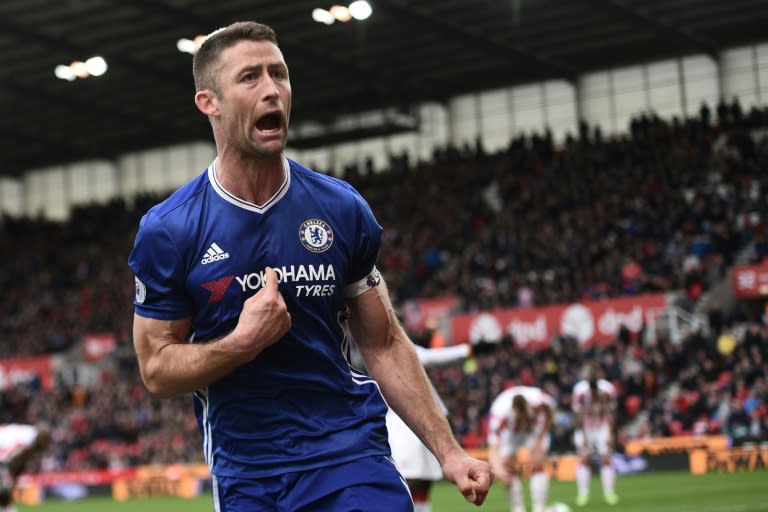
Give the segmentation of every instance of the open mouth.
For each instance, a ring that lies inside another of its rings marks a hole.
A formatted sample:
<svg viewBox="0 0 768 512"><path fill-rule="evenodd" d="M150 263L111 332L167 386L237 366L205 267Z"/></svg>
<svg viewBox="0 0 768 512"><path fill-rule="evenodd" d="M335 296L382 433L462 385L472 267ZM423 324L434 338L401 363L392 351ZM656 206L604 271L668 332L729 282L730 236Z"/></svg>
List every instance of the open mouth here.
<svg viewBox="0 0 768 512"><path fill-rule="evenodd" d="M256 121L255 126L259 131L264 132L275 132L281 130L281 115L278 113L271 113L265 115L261 117Z"/></svg>

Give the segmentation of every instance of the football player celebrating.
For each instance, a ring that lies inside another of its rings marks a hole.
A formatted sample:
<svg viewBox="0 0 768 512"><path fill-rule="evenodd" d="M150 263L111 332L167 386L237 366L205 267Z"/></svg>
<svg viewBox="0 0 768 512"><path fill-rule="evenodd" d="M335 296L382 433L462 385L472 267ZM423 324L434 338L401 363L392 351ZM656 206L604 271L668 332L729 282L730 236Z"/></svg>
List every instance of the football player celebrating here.
<svg viewBox="0 0 768 512"><path fill-rule="evenodd" d="M256 22L236 22L209 35L194 55L195 105L210 121L218 155L210 166L143 216L129 260L136 282L133 340L143 381L151 392L164 398L192 392L204 453L212 474L214 507L219 512L256 510L413 511L412 498L390 457L385 418L388 405L416 432L440 462L443 473L470 503L482 504L493 479L488 463L470 456L459 444L432 393L428 377L394 312L385 281L377 269L382 229L364 198L345 181L310 170L285 156L292 97L288 68L272 28ZM363 375L348 364L353 337L371 375Z"/></svg>

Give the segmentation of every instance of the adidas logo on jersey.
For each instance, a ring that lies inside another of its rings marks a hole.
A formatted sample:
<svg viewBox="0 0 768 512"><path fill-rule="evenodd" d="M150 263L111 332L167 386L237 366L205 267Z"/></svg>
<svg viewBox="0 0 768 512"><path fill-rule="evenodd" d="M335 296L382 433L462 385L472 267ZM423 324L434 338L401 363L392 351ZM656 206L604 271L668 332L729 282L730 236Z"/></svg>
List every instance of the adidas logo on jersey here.
<svg viewBox="0 0 768 512"><path fill-rule="evenodd" d="M211 244L201 262L204 265L214 262L230 258L229 253L223 251L215 242Z"/></svg>

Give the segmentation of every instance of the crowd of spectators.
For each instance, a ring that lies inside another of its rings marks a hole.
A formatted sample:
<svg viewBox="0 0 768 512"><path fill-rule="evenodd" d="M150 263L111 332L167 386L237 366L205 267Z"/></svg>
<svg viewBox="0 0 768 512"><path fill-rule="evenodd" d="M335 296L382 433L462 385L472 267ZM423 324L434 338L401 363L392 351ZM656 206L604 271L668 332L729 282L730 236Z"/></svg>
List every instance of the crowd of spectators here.
<svg viewBox="0 0 768 512"><path fill-rule="evenodd" d="M591 361L599 362L607 379L615 385L619 396L616 414L616 442L619 449L630 439L682 435L725 434L735 443L768 441L768 339L765 325L750 322L715 331L705 328L690 332L680 343L661 338L650 344L642 343L624 327L612 344L592 346L586 349L569 337L556 337L548 348L537 352L519 349L511 338L504 338L496 354L478 357L472 364L454 365L430 370L430 376L447 405L454 430L466 447L483 446L486 429L485 415L494 396L510 385L539 385L556 399L558 406L552 438L552 450L556 453L572 452L573 417L570 406L571 392L575 382L584 376L584 370ZM722 344L723 337L732 337L734 344Z"/></svg>
<svg viewBox="0 0 768 512"><path fill-rule="evenodd" d="M131 302L134 292L134 282L127 266L127 259L141 214L158 199L154 196L138 197L130 207L120 198L103 205L88 205L74 209L68 222L57 222L40 219L3 217L0 221L0 258L4 263L0 269L0 283L3 293L0 297L0 358L36 355L64 351L80 340L86 334L96 332L112 332L122 340L129 340L132 316Z"/></svg>
<svg viewBox="0 0 768 512"><path fill-rule="evenodd" d="M747 442L768 442L768 338L765 325L752 322L734 325L718 332L705 329L691 332L678 344L661 338L651 345L642 343L624 328L613 343L583 349L575 339L556 337L547 349L535 352L519 348L510 337L503 338L497 351L462 363L429 369L430 376L447 407L455 433L467 448L484 447L486 428L486 415L493 397L510 384L539 385L556 399L558 406L552 438L552 453L573 453L572 437L573 419L570 408L570 391L589 361L599 361L608 379L616 385L619 395L616 424L618 450L629 439L659 436L725 434L736 444ZM139 464L202 461L197 425L190 412L191 396L161 400L149 394L139 379L134 356L127 347L113 355L118 364L113 372L105 372L98 386L91 388L60 385L49 391L33 390L23 385L10 388L0 395L0 423L17 420L53 425L54 443L40 463L49 470L118 469Z"/></svg>
<svg viewBox="0 0 768 512"><path fill-rule="evenodd" d="M536 305L680 289L690 306L747 250L754 261L766 258L765 231L768 177L768 137L758 135L768 124L768 109L754 109L744 115L735 103L718 107L716 121L705 107L697 118L665 120L649 114L634 119L627 134L605 138L598 128L582 124L578 133L556 148L550 134L516 137L506 150L490 154L479 144L436 150L433 161L412 163L399 156L388 173L358 172L352 167L345 177L366 196L385 230L380 265L397 305L412 297L459 296L462 311ZM139 218L160 195L77 208L68 223L6 218L0 222L0 286L0 359L68 351L90 332L112 332L118 341L112 367L94 388L61 384L49 390L21 384L0 392L0 421L46 422L54 426L54 446L42 462L47 469L79 469L202 459L189 396L162 401L150 396L140 381L130 342L134 285L126 262ZM585 361L598 360L621 391L619 418L621 437L726 432L741 438L765 438L768 397L765 325L751 321L748 328L731 332L728 328L692 332L681 344L662 339L649 346L623 332L613 344L584 350L568 338L555 338L547 350L535 353L519 350L511 338L503 340L497 354L430 371L440 393L447 402L455 432L469 446L482 445L483 419L492 398L510 383L540 385L553 394L561 406L555 427L554 450L570 451L568 395Z"/></svg>
<svg viewBox="0 0 768 512"><path fill-rule="evenodd" d="M28 385L17 385L0 393L0 423L20 421L51 428L53 442L39 463L42 469L53 471L65 471L95 469L120 469L141 464L197 462L202 461L202 453L199 447L199 432L194 417L191 413L192 397L186 396L169 399L159 399L148 392L140 379L135 357L130 347L124 346L112 355L115 364L110 370L102 373L97 385L89 387L60 383L49 390L32 388Z"/></svg>
<svg viewBox="0 0 768 512"><path fill-rule="evenodd" d="M569 137L562 148L556 148L550 134L516 137L505 151L487 155L480 144L436 152L434 161L383 174L351 174L348 179L362 191L385 229L385 250L380 263L397 301L418 296L459 295L464 311L535 305L685 288L694 302L733 262L740 247L757 242L764 254L768 152L768 138L754 139L745 133L768 125L768 111L753 109L747 117L727 114L722 125L695 118L682 122L645 114L633 120L629 133L605 139L598 128L582 124L578 137Z"/></svg>

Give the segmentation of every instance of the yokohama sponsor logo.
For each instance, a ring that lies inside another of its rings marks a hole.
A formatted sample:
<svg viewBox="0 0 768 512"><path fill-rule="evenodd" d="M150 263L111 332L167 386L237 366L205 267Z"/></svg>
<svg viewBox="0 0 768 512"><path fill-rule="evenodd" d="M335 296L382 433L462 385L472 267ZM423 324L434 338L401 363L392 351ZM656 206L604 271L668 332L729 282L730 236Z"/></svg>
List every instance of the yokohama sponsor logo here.
<svg viewBox="0 0 768 512"><path fill-rule="evenodd" d="M296 284L296 290L297 296L305 297L310 296L321 296L332 295L335 291L336 273L332 265L297 265L299 266L289 265L290 266L274 267L279 283L310 283L308 284ZM265 270L239 276L229 275L200 285L211 293L208 299L208 304L221 301L235 279L244 294L253 291L257 291L262 288L266 278Z"/></svg>
<svg viewBox="0 0 768 512"><path fill-rule="evenodd" d="M278 283L285 283L310 282L314 283L335 281L336 277L335 268L331 265L289 265L280 267L273 267L278 277ZM265 270L251 273L236 277L237 281L240 285L243 292L250 290L257 290L261 288L265 280Z"/></svg>
<svg viewBox="0 0 768 512"><path fill-rule="evenodd" d="M214 281L204 283L200 286L211 292L208 303L214 303L220 301L223 297L234 278L233 274Z"/></svg>

